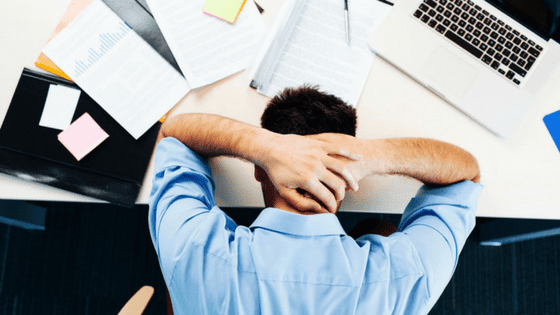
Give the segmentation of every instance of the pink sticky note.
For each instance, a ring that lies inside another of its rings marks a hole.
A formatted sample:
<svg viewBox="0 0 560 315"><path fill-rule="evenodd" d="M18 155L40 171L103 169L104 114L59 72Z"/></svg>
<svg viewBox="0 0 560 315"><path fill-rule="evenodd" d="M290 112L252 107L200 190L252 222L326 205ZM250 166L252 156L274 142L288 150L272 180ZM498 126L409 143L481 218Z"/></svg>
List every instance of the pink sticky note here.
<svg viewBox="0 0 560 315"><path fill-rule="evenodd" d="M66 129L57 136L59 140L79 162L80 160L89 153L106 139L108 135L93 119L88 113L85 113L75 121Z"/></svg>

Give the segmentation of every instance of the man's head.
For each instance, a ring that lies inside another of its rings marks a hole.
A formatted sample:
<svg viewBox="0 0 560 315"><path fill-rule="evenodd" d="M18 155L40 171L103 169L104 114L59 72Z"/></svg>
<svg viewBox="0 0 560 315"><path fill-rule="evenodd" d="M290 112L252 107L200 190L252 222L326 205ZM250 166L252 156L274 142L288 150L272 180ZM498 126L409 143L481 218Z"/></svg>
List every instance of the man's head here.
<svg viewBox="0 0 560 315"><path fill-rule="evenodd" d="M265 129L282 134L290 134L307 135L325 133L339 133L356 136L357 118L355 109L347 104L338 97L322 92L317 87L307 86L296 88L288 88L274 97L268 104L261 117L261 126ZM262 186L266 206L275 206L279 203L286 205L287 203L280 199L263 170L256 167L255 176Z"/></svg>
<svg viewBox="0 0 560 315"><path fill-rule="evenodd" d="M288 88L273 98L268 104L261 117L261 126L265 129L278 133L285 134L292 134L305 135L325 133L340 133L355 136L357 121L355 109L347 104L338 97L319 91L317 87L303 86L296 89Z"/></svg>

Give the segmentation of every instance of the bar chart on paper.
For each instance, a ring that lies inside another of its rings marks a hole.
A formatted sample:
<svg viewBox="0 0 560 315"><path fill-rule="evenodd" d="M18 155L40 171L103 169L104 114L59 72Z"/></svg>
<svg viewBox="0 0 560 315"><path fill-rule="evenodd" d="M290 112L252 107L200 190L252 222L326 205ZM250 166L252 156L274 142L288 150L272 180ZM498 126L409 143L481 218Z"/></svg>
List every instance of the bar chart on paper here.
<svg viewBox="0 0 560 315"><path fill-rule="evenodd" d="M110 115L135 139L139 138L182 98L186 95L190 89L185 79L162 57L101 0L94 0L81 14L46 45L42 52L58 66L86 93Z"/></svg>
<svg viewBox="0 0 560 315"><path fill-rule="evenodd" d="M78 77L84 73L99 60L112 48L119 42L132 30L126 23L121 21L119 23L119 27L118 31L114 32L101 33L96 36L98 40L96 47L91 47L87 48L87 56L85 56L83 60L76 60L75 63L74 74Z"/></svg>

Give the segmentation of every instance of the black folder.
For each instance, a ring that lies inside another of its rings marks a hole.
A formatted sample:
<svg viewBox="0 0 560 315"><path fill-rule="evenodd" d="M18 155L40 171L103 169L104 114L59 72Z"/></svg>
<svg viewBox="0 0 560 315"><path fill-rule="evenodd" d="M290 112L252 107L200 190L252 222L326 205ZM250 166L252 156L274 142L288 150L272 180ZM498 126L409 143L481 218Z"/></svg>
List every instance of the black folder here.
<svg viewBox="0 0 560 315"><path fill-rule="evenodd" d="M58 140L57 135L62 131L40 126L39 123L50 85L61 85L80 90L77 85L57 76L34 71L25 67L0 130L0 172L104 200L120 205L132 207L136 201L153 151L161 122L157 123L140 138L136 140L82 90L72 122L87 112L110 137L78 162Z"/></svg>
<svg viewBox="0 0 560 315"><path fill-rule="evenodd" d="M145 0L103 0L104 3L140 36L145 41L153 48L172 66L182 75L181 71L170 49Z"/></svg>

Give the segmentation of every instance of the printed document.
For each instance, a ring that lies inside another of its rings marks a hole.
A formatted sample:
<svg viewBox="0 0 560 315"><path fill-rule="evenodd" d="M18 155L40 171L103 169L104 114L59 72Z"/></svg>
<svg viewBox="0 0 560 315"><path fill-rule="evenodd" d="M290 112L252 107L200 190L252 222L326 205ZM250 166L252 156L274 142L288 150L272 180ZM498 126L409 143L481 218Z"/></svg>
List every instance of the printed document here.
<svg viewBox="0 0 560 315"><path fill-rule="evenodd" d="M192 89L213 83L246 68L265 30L265 26L256 6L252 0L247 1L240 13L234 25L204 14L202 9L206 0L147 0L148 5L170 48L179 66Z"/></svg>
<svg viewBox="0 0 560 315"><path fill-rule="evenodd" d="M391 6L375 0L354 0L348 2L350 43L347 43L343 0L285 0L278 16L257 54L249 72L253 73L251 86L261 93L270 97L287 87L296 87L306 84L319 86L320 90L338 96L352 106L356 106L366 81L375 56L368 47L367 40L373 31L390 11Z"/></svg>
<svg viewBox="0 0 560 315"><path fill-rule="evenodd" d="M95 0L63 30L46 45L43 52L126 130L137 140L191 90L189 84L175 69L108 7L100 0Z"/></svg>

